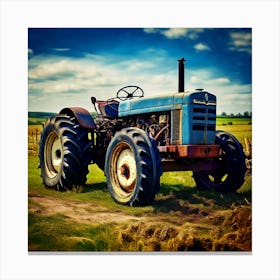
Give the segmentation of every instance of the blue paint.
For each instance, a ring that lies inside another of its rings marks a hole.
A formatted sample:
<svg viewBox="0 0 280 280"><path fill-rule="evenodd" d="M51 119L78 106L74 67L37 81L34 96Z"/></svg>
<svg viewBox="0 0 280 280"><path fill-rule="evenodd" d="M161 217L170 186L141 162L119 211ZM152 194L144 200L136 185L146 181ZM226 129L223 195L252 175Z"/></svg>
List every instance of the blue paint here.
<svg viewBox="0 0 280 280"><path fill-rule="evenodd" d="M137 99L128 100L120 103L118 113L120 117L146 113L169 111L178 109L182 109L181 132L182 137L181 142L183 144L215 144L216 110L216 96L205 91L199 90L200 91L177 93L169 94Z"/></svg>

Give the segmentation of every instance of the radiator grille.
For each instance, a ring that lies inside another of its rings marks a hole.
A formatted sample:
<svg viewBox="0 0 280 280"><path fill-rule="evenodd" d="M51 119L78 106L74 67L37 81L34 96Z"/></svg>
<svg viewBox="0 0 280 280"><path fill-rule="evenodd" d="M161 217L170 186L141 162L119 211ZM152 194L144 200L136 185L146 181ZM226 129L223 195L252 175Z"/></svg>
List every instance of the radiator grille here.
<svg viewBox="0 0 280 280"><path fill-rule="evenodd" d="M193 107L193 116L192 118L193 122L192 129L195 131L215 131L216 112L216 108L214 107L210 108L206 106L204 107Z"/></svg>
<svg viewBox="0 0 280 280"><path fill-rule="evenodd" d="M194 131L205 131L206 125L204 124L205 125L201 124L194 124L192 128ZM207 131L215 131L215 125L209 124L207 126Z"/></svg>
<svg viewBox="0 0 280 280"><path fill-rule="evenodd" d="M173 110L172 113L172 144L180 144L181 140L180 128L181 126L181 110Z"/></svg>

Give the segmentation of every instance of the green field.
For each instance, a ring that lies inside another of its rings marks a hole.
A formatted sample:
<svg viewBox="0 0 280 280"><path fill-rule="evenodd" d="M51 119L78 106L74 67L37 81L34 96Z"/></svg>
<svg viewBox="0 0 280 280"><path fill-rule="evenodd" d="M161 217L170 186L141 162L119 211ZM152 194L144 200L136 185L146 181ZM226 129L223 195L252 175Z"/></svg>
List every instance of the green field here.
<svg viewBox="0 0 280 280"><path fill-rule="evenodd" d="M251 144L252 142L252 120L249 118L231 118L229 117L223 118L219 117L221 118L217 118L216 124L217 122L216 128L217 130L221 130L229 132L235 136L244 147L245 143L244 140L246 136L250 141Z"/></svg>
<svg viewBox="0 0 280 280"><path fill-rule="evenodd" d="M57 192L43 187L38 166L37 143L42 125L29 125L28 152L28 247L29 251L206 251L251 251L251 203L252 183L251 172L247 173L243 186L234 194L221 194L211 191L198 191L195 187L191 172L165 172L161 178L161 190L156 196L154 204L146 207L133 208L116 204L111 198L106 186L106 179L102 171L95 165L90 165L86 186L78 193L72 191L62 192ZM251 124L247 123L243 122L229 125L218 125L217 129L225 130L233 133L244 144L244 136L252 140Z"/></svg>
<svg viewBox="0 0 280 280"><path fill-rule="evenodd" d="M251 125L252 123L252 119L250 118L246 118L228 117L217 117L216 122L217 125L235 125Z"/></svg>

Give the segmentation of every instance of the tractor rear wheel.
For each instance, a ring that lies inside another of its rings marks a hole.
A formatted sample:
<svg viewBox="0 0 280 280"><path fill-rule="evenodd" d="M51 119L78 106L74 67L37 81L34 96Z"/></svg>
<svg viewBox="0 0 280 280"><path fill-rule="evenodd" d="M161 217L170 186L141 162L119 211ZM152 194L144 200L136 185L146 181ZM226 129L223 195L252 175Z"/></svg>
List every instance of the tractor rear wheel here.
<svg viewBox="0 0 280 280"><path fill-rule="evenodd" d="M88 165L91 160L91 148L92 144L88 137L88 130L80 126L75 118L67 115L57 115L47 120L41 135L39 146L39 153L41 176L46 187L55 189L61 191L74 189L78 189L86 182L88 171Z"/></svg>
<svg viewBox="0 0 280 280"><path fill-rule="evenodd" d="M235 137L229 133L222 131L216 131L216 144L221 145L222 149L222 154L219 159L221 163L222 169L220 170L210 172L208 171L201 171L193 172L193 177L199 189L212 189L223 193L228 192L234 192L240 188L244 182L245 172L246 172L245 155L243 151L243 147Z"/></svg>
<svg viewBox="0 0 280 280"><path fill-rule="evenodd" d="M155 194L159 188L160 177L162 173L161 166L160 155L156 145L153 144L153 140L141 129L133 127L134 128L125 128L115 134L108 147L106 155L105 166L105 172L107 179L107 183L109 191L112 197L116 202L124 205L139 206L150 204L154 199Z"/></svg>

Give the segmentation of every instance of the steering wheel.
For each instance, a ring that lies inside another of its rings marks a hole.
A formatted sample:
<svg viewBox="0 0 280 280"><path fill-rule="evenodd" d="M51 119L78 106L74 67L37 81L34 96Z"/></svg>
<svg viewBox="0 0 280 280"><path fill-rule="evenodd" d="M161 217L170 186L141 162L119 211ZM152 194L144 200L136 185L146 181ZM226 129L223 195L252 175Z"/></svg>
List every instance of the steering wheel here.
<svg viewBox="0 0 280 280"><path fill-rule="evenodd" d="M126 86L120 89L119 89L116 95L116 97L122 101L135 98L140 98L144 96L144 92L143 89L137 86Z"/></svg>

